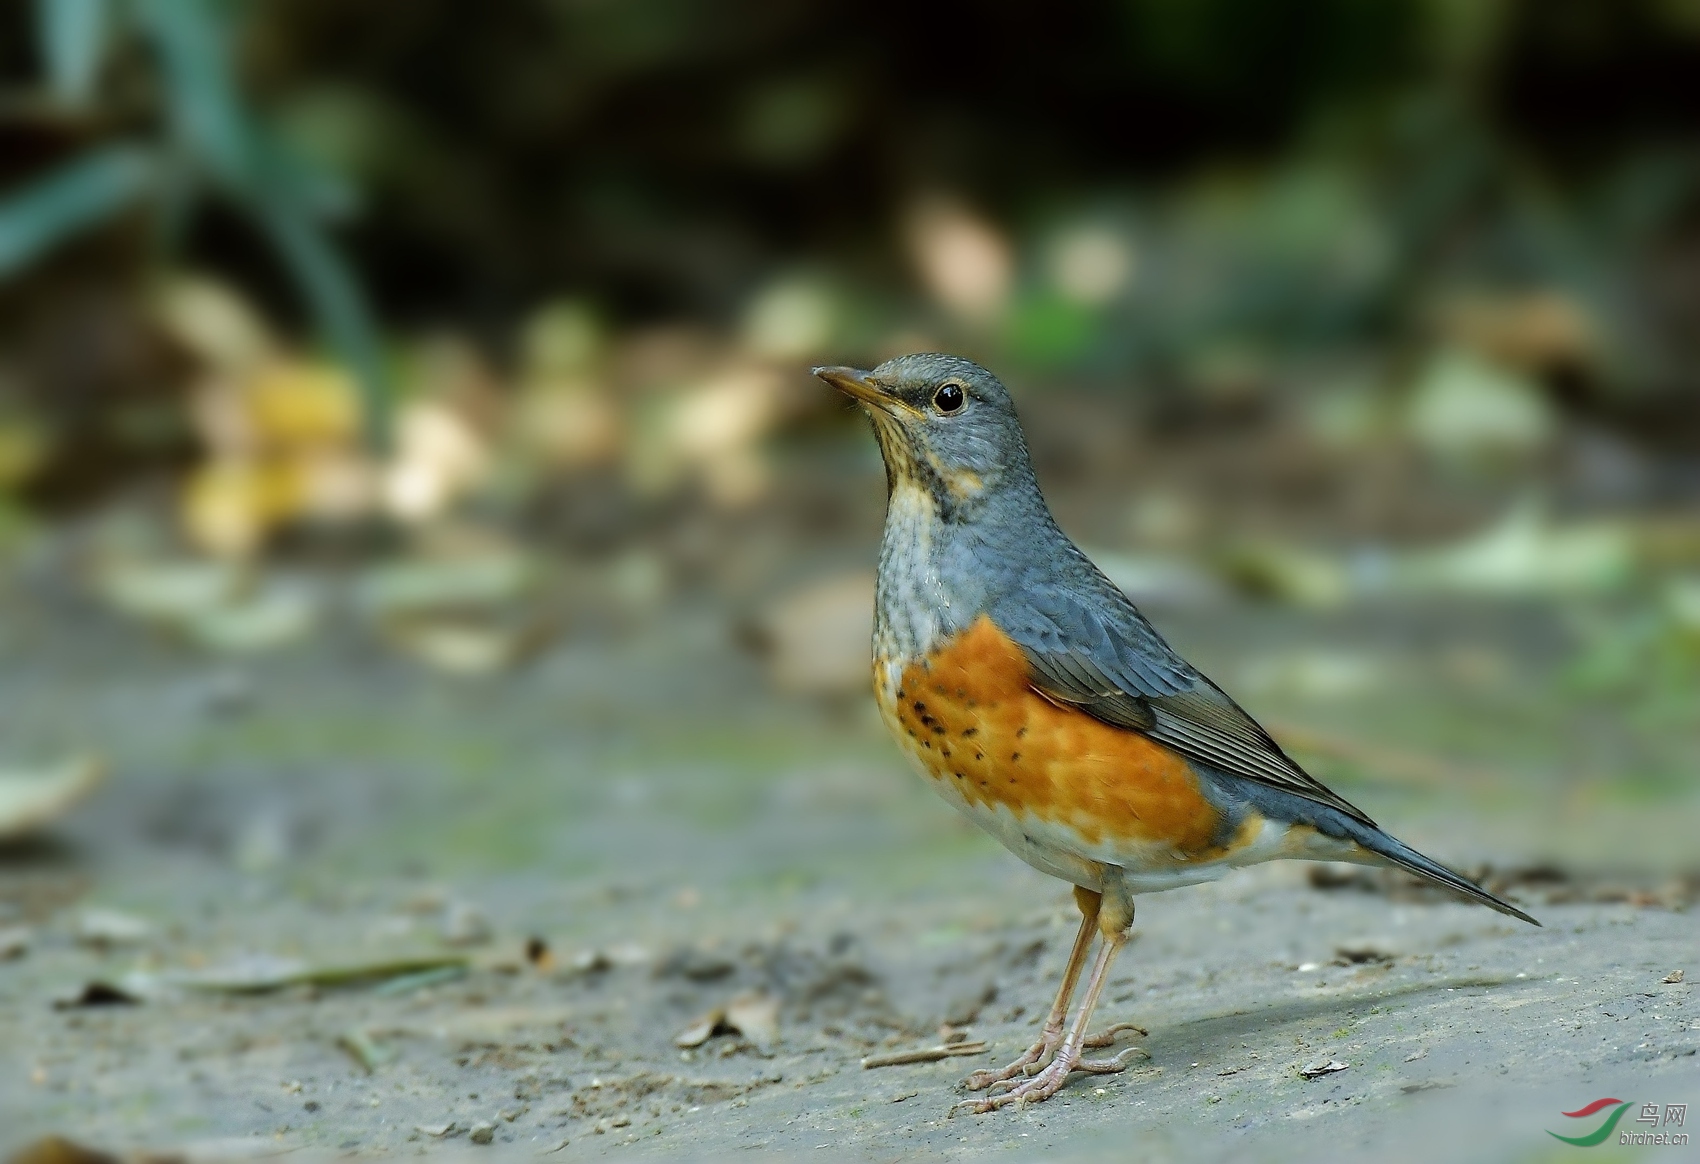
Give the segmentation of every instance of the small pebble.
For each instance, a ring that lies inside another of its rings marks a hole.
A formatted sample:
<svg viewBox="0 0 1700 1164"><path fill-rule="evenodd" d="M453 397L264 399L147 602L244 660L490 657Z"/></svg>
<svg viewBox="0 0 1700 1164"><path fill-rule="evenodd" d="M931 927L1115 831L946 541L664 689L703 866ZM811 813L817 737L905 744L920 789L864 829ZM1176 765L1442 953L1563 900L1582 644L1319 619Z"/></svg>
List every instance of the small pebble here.
<svg viewBox="0 0 1700 1164"><path fill-rule="evenodd" d="M495 1130L495 1125L488 1122L481 1122L472 1126L469 1132L469 1139L472 1143L484 1145L489 1144L493 1141Z"/></svg>

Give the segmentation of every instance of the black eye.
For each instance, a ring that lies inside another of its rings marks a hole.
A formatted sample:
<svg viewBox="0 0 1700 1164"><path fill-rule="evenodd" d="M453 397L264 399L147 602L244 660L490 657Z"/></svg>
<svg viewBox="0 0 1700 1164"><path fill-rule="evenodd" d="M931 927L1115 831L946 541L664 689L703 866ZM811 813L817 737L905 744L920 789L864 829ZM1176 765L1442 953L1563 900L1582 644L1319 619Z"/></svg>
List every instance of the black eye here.
<svg viewBox="0 0 1700 1164"><path fill-rule="evenodd" d="M933 398L933 404L940 413L948 415L958 412L965 404L966 398L963 388L957 383L946 383L937 389Z"/></svg>

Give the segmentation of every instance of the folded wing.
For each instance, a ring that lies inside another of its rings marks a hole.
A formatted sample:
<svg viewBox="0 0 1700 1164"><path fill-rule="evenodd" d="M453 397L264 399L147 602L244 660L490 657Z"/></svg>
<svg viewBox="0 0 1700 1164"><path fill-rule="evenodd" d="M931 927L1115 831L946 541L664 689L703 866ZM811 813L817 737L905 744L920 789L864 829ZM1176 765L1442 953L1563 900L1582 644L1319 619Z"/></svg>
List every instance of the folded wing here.
<svg viewBox="0 0 1700 1164"><path fill-rule="evenodd" d="M1143 734L1213 768L1286 791L1333 808L1373 828L1373 820L1311 776L1289 758L1263 728L1209 680L1180 658L1113 584L1098 574L1085 591L1055 587L1023 592L1020 603L1012 603L1008 618L993 615L1026 655L1034 687L1053 701L1070 705L1106 723Z"/></svg>

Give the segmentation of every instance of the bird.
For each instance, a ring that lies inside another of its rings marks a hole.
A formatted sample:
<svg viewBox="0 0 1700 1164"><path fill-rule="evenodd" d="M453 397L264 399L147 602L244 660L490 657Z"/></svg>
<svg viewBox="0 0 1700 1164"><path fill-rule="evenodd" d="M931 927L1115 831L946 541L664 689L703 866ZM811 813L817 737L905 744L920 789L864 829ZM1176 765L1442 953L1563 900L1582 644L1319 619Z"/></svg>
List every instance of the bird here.
<svg viewBox="0 0 1700 1164"><path fill-rule="evenodd" d="M1399 867L1467 899L1537 926L1538 920L1382 830L1367 814L1311 776L1232 698L1173 649L1127 597L1061 529L1041 493L1012 396L994 373L958 355L919 353L895 357L868 371L846 366L819 366L811 372L855 401L868 416L887 471L887 506L879 554L872 648L873 687L881 718L901 749L943 798L1032 867L1070 884L1082 919L1056 996L1038 1040L1006 1067L970 1074L964 1106L977 1113L1050 1099L1073 1074L1122 1071L1123 1058L1088 1060L1084 1051L1110 1042L1087 1031L1114 960L1130 936L1136 895L1214 880L1239 867L1286 857ZM1090 957L1090 972L1071 1022L1069 1006Z"/></svg>

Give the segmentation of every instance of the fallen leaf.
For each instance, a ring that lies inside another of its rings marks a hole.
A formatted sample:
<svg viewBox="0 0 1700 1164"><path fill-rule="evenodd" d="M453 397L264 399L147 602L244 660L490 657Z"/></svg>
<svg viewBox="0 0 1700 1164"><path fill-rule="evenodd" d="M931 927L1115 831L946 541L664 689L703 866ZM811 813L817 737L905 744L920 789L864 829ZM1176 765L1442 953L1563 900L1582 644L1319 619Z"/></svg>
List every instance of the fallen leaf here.
<svg viewBox="0 0 1700 1164"><path fill-rule="evenodd" d="M145 919L115 910L100 908L90 908L82 912L76 923L76 938L80 943L100 948L137 944L147 939L154 928Z"/></svg>
<svg viewBox="0 0 1700 1164"><path fill-rule="evenodd" d="M339 1035L336 1041L338 1046L349 1054L364 1071L370 1074L394 1059L395 1050L380 1043L368 1032L357 1027L346 1030Z"/></svg>
<svg viewBox="0 0 1700 1164"><path fill-rule="evenodd" d="M0 961L6 961L21 957L28 952L33 936L32 931L26 927L9 927L0 930Z"/></svg>
<svg viewBox="0 0 1700 1164"><path fill-rule="evenodd" d="M447 1136L456 1129L456 1125L452 1120L441 1124L425 1125L415 1125L415 1130L421 1133L434 1138L442 1138Z"/></svg>
<svg viewBox="0 0 1700 1164"><path fill-rule="evenodd" d="M694 1021L676 1036L674 1042L676 1046L685 1049L695 1048L707 1042L721 1028L725 1018L724 1008L716 1008Z"/></svg>
<svg viewBox="0 0 1700 1164"><path fill-rule="evenodd" d="M488 549L449 556L402 560L371 568L356 583L354 597L357 608L376 621L383 622L429 613L503 608L531 594L540 578L539 564L529 555L505 549Z"/></svg>
<svg viewBox="0 0 1700 1164"><path fill-rule="evenodd" d="M303 639L316 628L321 607L316 595L303 587L274 582L257 588L236 601L209 607L184 620L180 628L185 638L203 649L226 654L251 654L272 650Z"/></svg>
<svg viewBox="0 0 1700 1164"><path fill-rule="evenodd" d="M1685 981L1685 970L1681 969L1677 969L1668 974L1661 979L1661 982L1665 984L1676 984Z"/></svg>
<svg viewBox="0 0 1700 1164"><path fill-rule="evenodd" d="M1313 1079L1321 1076L1346 1070L1350 1067L1349 1063L1336 1060L1319 1061L1299 1068L1300 1075L1307 1079Z"/></svg>
<svg viewBox="0 0 1700 1164"><path fill-rule="evenodd" d="M73 759L40 771L0 770L0 841L21 836L38 829L62 816L101 783L105 772L98 761L86 757Z"/></svg>
<svg viewBox="0 0 1700 1164"><path fill-rule="evenodd" d="M726 1005L725 1024L734 1033L739 1033L764 1051L771 1049L779 1038L779 1003L777 999L762 992L751 992L737 996Z"/></svg>
<svg viewBox="0 0 1700 1164"><path fill-rule="evenodd" d="M321 613L320 596L298 580L259 579L249 570L232 562L195 559L119 560L106 562L96 573L93 586L109 606L121 613L160 628L206 650L233 654L258 653L297 641L315 629Z"/></svg>
<svg viewBox="0 0 1700 1164"><path fill-rule="evenodd" d="M386 626L384 635L393 646L420 662L446 674L473 677L489 675L517 666L535 655L554 638L558 627L553 620L542 618L516 622L483 620L458 615L400 620Z"/></svg>
<svg viewBox="0 0 1700 1164"><path fill-rule="evenodd" d="M468 968L463 965L450 965L397 976L384 981L373 989L373 994L385 997L401 996L422 989L460 979L466 975Z"/></svg>
<svg viewBox="0 0 1700 1164"><path fill-rule="evenodd" d="M94 588L112 609L141 621L175 626L214 605L230 601L244 586L245 571L234 563L201 559L134 561L120 559L104 563L95 574Z"/></svg>
<svg viewBox="0 0 1700 1164"><path fill-rule="evenodd" d="M186 972L170 976L169 983L186 989L229 994L260 994L295 986L341 987L373 983L450 967L466 968L468 961L464 954L438 954L406 957L392 956L338 963L311 964L300 960L261 956L246 959L203 971Z"/></svg>

